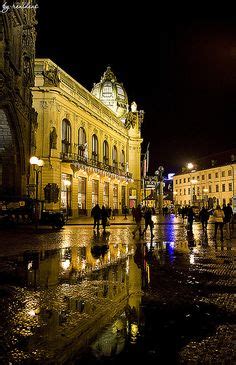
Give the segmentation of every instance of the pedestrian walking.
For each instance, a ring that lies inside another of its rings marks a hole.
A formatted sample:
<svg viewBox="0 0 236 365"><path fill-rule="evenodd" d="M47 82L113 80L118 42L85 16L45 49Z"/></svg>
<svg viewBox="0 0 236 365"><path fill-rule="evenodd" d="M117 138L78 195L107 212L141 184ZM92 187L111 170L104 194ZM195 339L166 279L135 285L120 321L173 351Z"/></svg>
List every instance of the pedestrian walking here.
<svg viewBox="0 0 236 365"><path fill-rule="evenodd" d="M149 225L150 228L151 236L152 239L154 237L153 233L154 223L152 219L152 211L149 207L148 210L147 208L144 214L145 223L145 227L142 233L142 236L145 232L146 234L146 231Z"/></svg>
<svg viewBox="0 0 236 365"><path fill-rule="evenodd" d="M224 212L220 207L219 205L218 205L213 214L215 225L215 230L214 237L215 241L217 237L217 231L219 226L221 237L221 241L223 241L223 231L224 219L225 217Z"/></svg>
<svg viewBox="0 0 236 365"><path fill-rule="evenodd" d="M207 228L209 218L209 214L207 209L203 206L199 213L199 217L200 221L202 224L202 226L203 232L208 229Z"/></svg>
<svg viewBox="0 0 236 365"><path fill-rule="evenodd" d="M231 234L230 225L232 221L233 215L233 211L231 206L229 202L226 207L226 205L223 206L224 216L225 214L224 222L226 229L227 239L229 239L231 238Z"/></svg>
<svg viewBox="0 0 236 365"><path fill-rule="evenodd" d="M124 207L123 211L125 216L124 218L126 221L127 218L128 210L127 206L124 206Z"/></svg>
<svg viewBox="0 0 236 365"><path fill-rule="evenodd" d="M101 211L101 218L102 222L103 232L105 232L105 230L108 220L108 212L104 205L103 204Z"/></svg>
<svg viewBox="0 0 236 365"><path fill-rule="evenodd" d="M98 229L99 231L99 227L101 216L101 207L100 209L99 204L97 204L92 208L91 215L93 217L94 221L94 225L93 229L95 229L97 225L97 231Z"/></svg>
<svg viewBox="0 0 236 365"><path fill-rule="evenodd" d="M133 238L135 238L137 230L138 232L139 230L139 237L141 237L142 233L141 228L142 212L140 204L136 209L135 207L135 218L136 226L133 232L132 231L133 235Z"/></svg>

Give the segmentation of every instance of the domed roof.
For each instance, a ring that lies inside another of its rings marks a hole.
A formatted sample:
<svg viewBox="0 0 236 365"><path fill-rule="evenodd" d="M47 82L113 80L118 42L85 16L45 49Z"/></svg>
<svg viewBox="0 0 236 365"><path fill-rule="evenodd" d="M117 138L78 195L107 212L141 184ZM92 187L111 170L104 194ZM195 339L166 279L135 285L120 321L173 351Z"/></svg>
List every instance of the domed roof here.
<svg viewBox="0 0 236 365"><path fill-rule="evenodd" d="M122 83L118 83L116 77L112 71L109 65L101 78L99 83L95 84L91 92L95 96L115 113L118 118L124 119L128 112L129 107L128 106L128 98L125 90Z"/></svg>

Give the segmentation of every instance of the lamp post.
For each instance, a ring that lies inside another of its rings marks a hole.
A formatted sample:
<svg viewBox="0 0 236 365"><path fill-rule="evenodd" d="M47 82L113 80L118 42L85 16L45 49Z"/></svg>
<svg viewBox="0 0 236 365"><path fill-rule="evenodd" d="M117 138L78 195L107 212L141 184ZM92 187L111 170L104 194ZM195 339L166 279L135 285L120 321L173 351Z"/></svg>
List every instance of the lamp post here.
<svg viewBox="0 0 236 365"><path fill-rule="evenodd" d="M32 156L30 159L30 163L33 167L33 168L35 175L35 189L36 187L35 194L35 222L36 230L38 227L40 214L39 207L39 175L42 171L42 167L44 166L44 162L43 160L36 157L37 156Z"/></svg>
<svg viewBox="0 0 236 365"><path fill-rule="evenodd" d="M195 185L197 184L197 180L196 179L192 179L190 180L191 186L191 204L192 206L195 201Z"/></svg>
<svg viewBox="0 0 236 365"><path fill-rule="evenodd" d="M207 188L203 188L203 204L205 205L206 204L208 199L207 194L209 190Z"/></svg>
<svg viewBox="0 0 236 365"><path fill-rule="evenodd" d="M155 208L157 208L157 190L158 192L158 198L159 214L161 213L163 205L163 177L164 167L159 165L158 170L155 171L156 180L155 185L155 193L156 191L155 198Z"/></svg>
<svg viewBox="0 0 236 365"><path fill-rule="evenodd" d="M190 183L190 204L193 205L194 198L195 194L195 189L194 184L198 183L196 179L191 179L191 175L194 170L195 172L194 168L194 164L192 162L188 162L187 164L187 168L190 172L189 171Z"/></svg>
<svg viewBox="0 0 236 365"><path fill-rule="evenodd" d="M64 185L65 183L66 189L66 211L67 219L68 221L69 211L69 189L71 185L71 181L69 180L65 180Z"/></svg>

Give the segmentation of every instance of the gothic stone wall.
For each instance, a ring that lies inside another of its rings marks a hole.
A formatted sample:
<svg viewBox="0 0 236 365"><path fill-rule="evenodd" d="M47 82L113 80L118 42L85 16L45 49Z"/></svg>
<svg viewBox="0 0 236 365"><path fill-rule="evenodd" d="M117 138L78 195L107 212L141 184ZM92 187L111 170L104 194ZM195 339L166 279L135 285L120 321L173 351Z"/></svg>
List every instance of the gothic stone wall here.
<svg viewBox="0 0 236 365"><path fill-rule="evenodd" d="M35 141L34 137L37 126L37 115L32 106L32 97L30 88L34 83L34 72L35 42L36 35L35 30L35 11L31 9L27 10L19 10L11 9L4 14L0 13L0 168L1 172L0 177L0 199L16 196L20 196L26 193L26 188L30 154L34 152L35 146Z"/></svg>

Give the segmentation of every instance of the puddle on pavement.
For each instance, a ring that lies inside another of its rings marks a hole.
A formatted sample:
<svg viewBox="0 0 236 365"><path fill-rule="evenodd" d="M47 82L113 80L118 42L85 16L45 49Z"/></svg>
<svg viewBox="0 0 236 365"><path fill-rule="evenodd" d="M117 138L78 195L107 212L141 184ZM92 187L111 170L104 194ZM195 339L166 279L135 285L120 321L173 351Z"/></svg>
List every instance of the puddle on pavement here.
<svg viewBox="0 0 236 365"><path fill-rule="evenodd" d="M89 244L44 251L27 251L20 255L0 259L0 362L18 363L50 363L51 359L60 364L67 363L105 362L137 359L153 361L167 359L174 361L178 350L187 337L199 336L215 327L219 314L213 306L203 303L199 305L195 304L196 289L200 291L198 278L189 272L189 267L197 261L197 248L189 255L189 244L179 244L177 251L173 234L168 241L120 243L112 243L108 233L104 235L94 235ZM188 285L188 290L186 295L186 285Z"/></svg>

